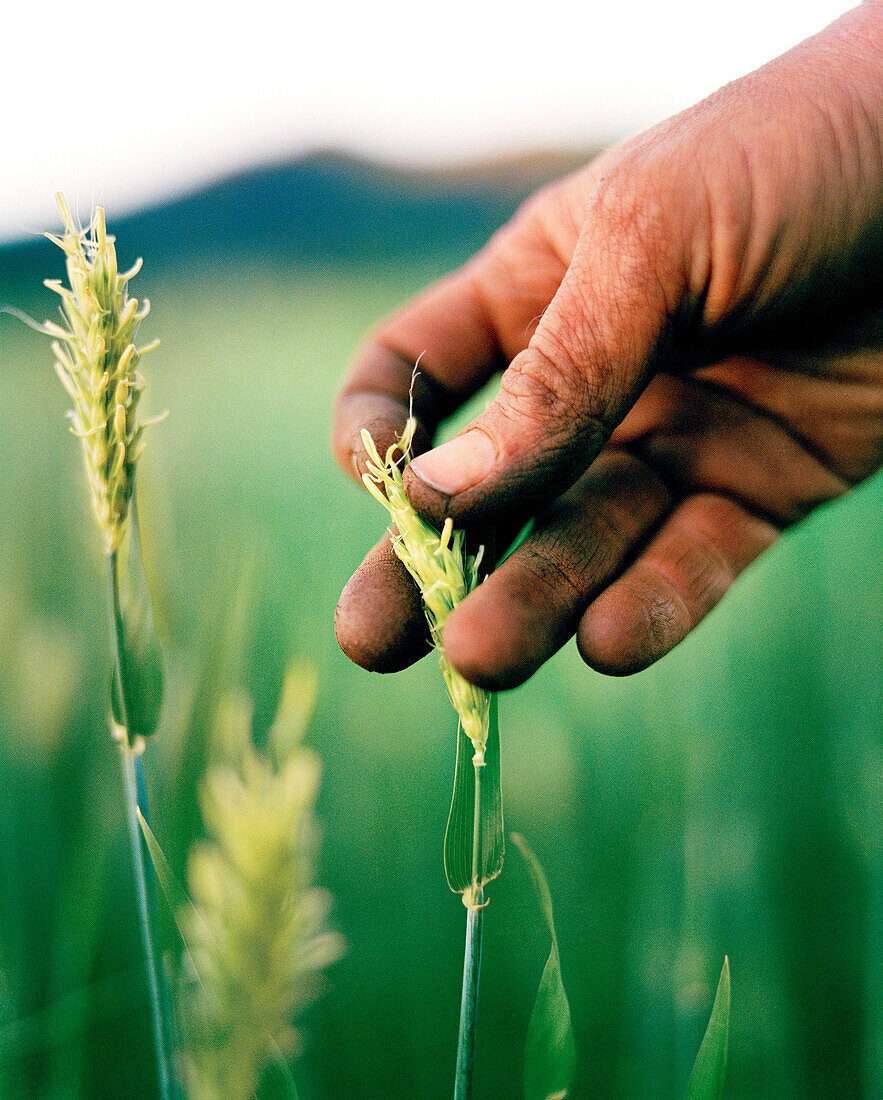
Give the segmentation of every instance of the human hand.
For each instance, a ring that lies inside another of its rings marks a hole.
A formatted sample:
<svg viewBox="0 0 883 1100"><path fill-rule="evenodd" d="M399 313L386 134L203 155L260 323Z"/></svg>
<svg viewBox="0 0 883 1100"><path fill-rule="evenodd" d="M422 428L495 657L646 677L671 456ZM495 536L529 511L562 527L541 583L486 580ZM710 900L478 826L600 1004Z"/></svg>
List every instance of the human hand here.
<svg viewBox="0 0 883 1100"><path fill-rule="evenodd" d="M412 404L420 425L414 452L426 450L440 422L503 368L500 392L491 405L452 441L415 459L404 478L410 501L429 521L496 531L501 546L532 518L530 535L448 619L443 642L450 661L470 680L496 690L523 682L573 634L586 663L609 674L644 669L675 646L722 597L739 573L787 527L875 471L883 450L883 3L867 3L774 62L539 193L470 262L378 326L358 355L335 406L334 449L343 468L358 476L365 458L358 432L366 426L382 450L399 435L408 414L413 365L421 358ZM347 585L337 609L337 637L346 654L365 667L391 672L426 652L426 632L416 591L386 540L375 548Z"/></svg>

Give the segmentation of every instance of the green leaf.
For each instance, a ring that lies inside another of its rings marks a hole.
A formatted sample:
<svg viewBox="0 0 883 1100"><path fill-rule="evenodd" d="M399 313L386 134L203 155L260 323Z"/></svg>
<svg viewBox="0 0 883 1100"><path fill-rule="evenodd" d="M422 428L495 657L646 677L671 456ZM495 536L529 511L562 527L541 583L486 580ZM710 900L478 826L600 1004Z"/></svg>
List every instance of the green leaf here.
<svg viewBox="0 0 883 1100"><path fill-rule="evenodd" d="M164 676L162 652L155 626L150 590L143 565L137 512L133 498L127 539L116 557L110 559L116 657L111 692L111 705L114 721L127 730L130 743L137 739L150 737L156 730L160 716L164 691Z"/></svg>
<svg viewBox="0 0 883 1100"><path fill-rule="evenodd" d="M171 911L174 916L184 907L192 904L185 890L181 884L175 877L158 841L139 808L137 812L140 827L158 880Z"/></svg>
<svg viewBox="0 0 883 1100"><path fill-rule="evenodd" d="M181 915L185 909L200 919L199 914L182 884L175 876L155 835L139 808L138 813L139 824L159 883L182 942L187 952L199 982L203 983L203 977L191 948L189 940L181 921Z"/></svg>
<svg viewBox="0 0 883 1100"><path fill-rule="evenodd" d="M259 1086L255 1093L255 1100L298 1100L298 1092L292 1075L281 1054L279 1054L266 1063L262 1071Z"/></svg>
<svg viewBox="0 0 883 1100"><path fill-rule="evenodd" d="M473 835L476 780L472 744L458 726L454 787L444 843L445 872L450 889L461 894L471 887L473 882ZM488 738L485 750L485 762L481 777L481 833L479 883L483 887L501 872L504 858L504 840L500 760L500 749L497 696L492 694L490 701Z"/></svg>
<svg viewBox="0 0 883 1100"><path fill-rule="evenodd" d="M524 1088L525 1100L560 1100L568 1096L575 1070L576 1052L568 1000L562 980L550 891L541 865L523 837L512 833L512 838L528 864L546 925L551 938L551 949L541 977L537 996L529 1023L525 1051Z"/></svg>
<svg viewBox="0 0 883 1100"><path fill-rule="evenodd" d="M727 1067L730 1001L730 978L728 958L725 958L709 1022L690 1077L685 1100L720 1100L723 1094Z"/></svg>

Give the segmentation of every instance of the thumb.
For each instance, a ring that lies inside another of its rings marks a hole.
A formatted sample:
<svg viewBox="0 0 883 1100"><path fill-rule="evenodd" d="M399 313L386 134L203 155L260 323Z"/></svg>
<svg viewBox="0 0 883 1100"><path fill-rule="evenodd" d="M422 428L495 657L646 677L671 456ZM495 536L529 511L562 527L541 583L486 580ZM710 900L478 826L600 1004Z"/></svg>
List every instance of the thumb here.
<svg viewBox="0 0 883 1100"><path fill-rule="evenodd" d="M415 508L439 525L450 515L457 523L490 520L510 512L526 517L572 485L587 468L649 380L685 285L676 234L667 234L668 217L653 218L634 194L619 189L615 198L602 182L594 191L571 264L529 343L503 373L499 392L488 408L452 440L414 459L406 475L405 488Z"/></svg>

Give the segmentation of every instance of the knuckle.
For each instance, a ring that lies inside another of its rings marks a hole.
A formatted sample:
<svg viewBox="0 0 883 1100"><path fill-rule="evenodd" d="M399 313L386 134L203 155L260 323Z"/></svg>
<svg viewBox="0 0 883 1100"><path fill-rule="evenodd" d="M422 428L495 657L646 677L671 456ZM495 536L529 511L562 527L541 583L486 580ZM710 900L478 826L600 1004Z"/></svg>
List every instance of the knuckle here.
<svg viewBox="0 0 883 1100"><path fill-rule="evenodd" d="M569 605L579 602L582 597L584 588L580 569L574 567L574 561L551 542L544 545L534 545L526 547L521 563L530 580L536 602L554 606Z"/></svg>
<svg viewBox="0 0 883 1100"><path fill-rule="evenodd" d="M655 586L644 592L641 604L650 652L661 657L683 639L690 625L685 622L683 606L675 597L674 593L663 586Z"/></svg>
<svg viewBox="0 0 883 1100"><path fill-rule="evenodd" d="M644 568L630 579L621 581L623 619L633 619L637 627L633 632L636 654L640 655L642 664L651 663L666 653L685 637L691 627L690 617L681 597L675 589L661 573Z"/></svg>
<svg viewBox="0 0 883 1100"><path fill-rule="evenodd" d="M690 613L692 625L696 625L706 612L716 604L732 584L734 577L730 566L719 549L704 536L695 534L688 538L679 539L669 550L668 559L671 564L667 570L668 578L682 597Z"/></svg>
<svg viewBox="0 0 883 1100"><path fill-rule="evenodd" d="M588 428L606 440L610 431L590 409L600 405L602 386L597 378L590 379L575 363L568 348L565 334L544 331L536 334L528 351L515 359L503 376L500 386L514 411L521 415L540 422L550 434L552 445L557 435L572 435L575 427L583 432Z"/></svg>
<svg viewBox="0 0 883 1100"><path fill-rule="evenodd" d="M536 550L552 562L560 575L570 587L581 596L585 596L601 582L613 574L628 552L630 543L629 537L614 509L594 503L591 513L587 514L561 503L538 528L532 543Z"/></svg>
<svg viewBox="0 0 883 1100"><path fill-rule="evenodd" d="M620 250L642 256L652 255L660 251L669 234L672 211L671 188L667 186L667 173L659 162L637 152L622 157L605 175L599 177L589 197L588 214L603 223Z"/></svg>
<svg viewBox="0 0 883 1100"><path fill-rule="evenodd" d="M490 260L503 263L507 270L517 270L517 265L511 259L523 257L526 252L539 252L550 243L554 235L549 229L556 224L561 203L560 184L555 182L543 186L521 204L510 219L496 231L477 256L476 260Z"/></svg>
<svg viewBox="0 0 883 1100"><path fill-rule="evenodd" d="M629 458L606 455L597 462L572 488L556 499L536 517L533 528L519 550L525 564L545 591L557 589L562 600L583 604L619 571L632 552L634 545L669 501L663 486L641 480Z"/></svg>
<svg viewBox="0 0 883 1100"><path fill-rule="evenodd" d="M508 225L520 231L545 236L545 228L549 211L556 209L561 199L562 191L561 181L552 181L541 186L528 197L519 207Z"/></svg>
<svg viewBox="0 0 883 1100"><path fill-rule="evenodd" d="M577 559L582 574L594 579L600 575L607 576L627 555L630 543L629 537L614 509L608 507L596 506L588 526L576 548L579 555Z"/></svg>
<svg viewBox="0 0 883 1100"><path fill-rule="evenodd" d="M573 221L573 211L568 209L558 184L543 190L523 205L510 222L501 228L467 267L485 311L492 323L504 355L510 359L522 351L535 331L546 309L558 290L573 256L579 230Z"/></svg>
<svg viewBox="0 0 883 1100"><path fill-rule="evenodd" d="M639 299L659 304L668 315L676 312L689 285L689 245L692 227L703 209L701 193L697 188L685 186L684 154L672 152L669 142L649 139L623 150L605 173L599 176L588 198L585 223L598 245L608 253L617 284L631 290Z"/></svg>

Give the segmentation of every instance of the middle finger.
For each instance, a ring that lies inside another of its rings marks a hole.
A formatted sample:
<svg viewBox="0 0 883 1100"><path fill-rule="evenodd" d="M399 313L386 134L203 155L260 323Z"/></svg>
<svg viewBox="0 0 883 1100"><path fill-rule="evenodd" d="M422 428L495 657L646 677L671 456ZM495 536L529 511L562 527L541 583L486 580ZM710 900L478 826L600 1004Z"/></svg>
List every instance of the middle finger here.
<svg viewBox="0 0 883 1100"><path fill-rule="evenodd" d="M450 661L469 679L491 689L507 689L523 682L572 636L581 615L595 595L624 568L671 507L671 495L660 477L637 458L621 451L605 450L576 484L535 520L532 530L521 545L450 615L442 641Z"/></svg>

